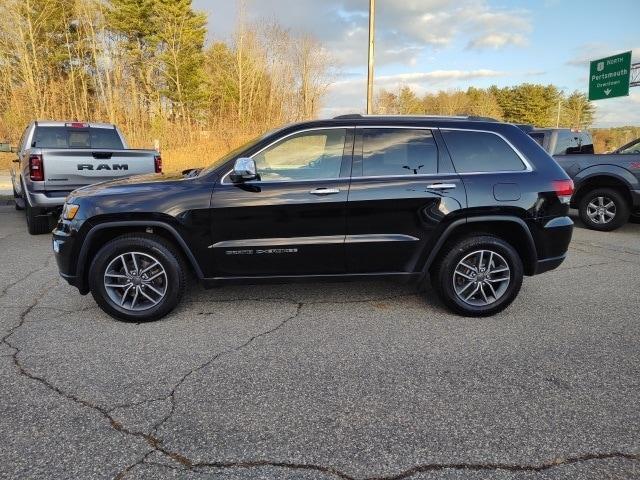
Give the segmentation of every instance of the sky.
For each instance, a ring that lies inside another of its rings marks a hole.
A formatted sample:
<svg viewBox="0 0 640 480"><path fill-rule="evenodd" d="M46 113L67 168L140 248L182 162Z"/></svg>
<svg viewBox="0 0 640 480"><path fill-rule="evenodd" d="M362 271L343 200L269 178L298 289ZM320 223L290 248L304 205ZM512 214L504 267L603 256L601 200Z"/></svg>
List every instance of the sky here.
<svg viewBox="0 0 640 480"><path fill-rule="evenodd" d="M376 0L375 87L394 91L405 84L419 93L470 87L507 86L525 82L553 84L568 93L575 91L587 92L590 60L626 51L633 50L633 62L640 62L640 0L611 0L607 2L585 0ZM294 32L313 34L335 58L339 69L325 99L321 117L364 112L366 103L368 27L368 0L245 0L247 20L275 22ZM634 87L628 97L596 101L595 127L640 125L640 87ZM208 14L208 41L229 39L237 19L237 2L233 0L193 0L194 8Z"/></svg>

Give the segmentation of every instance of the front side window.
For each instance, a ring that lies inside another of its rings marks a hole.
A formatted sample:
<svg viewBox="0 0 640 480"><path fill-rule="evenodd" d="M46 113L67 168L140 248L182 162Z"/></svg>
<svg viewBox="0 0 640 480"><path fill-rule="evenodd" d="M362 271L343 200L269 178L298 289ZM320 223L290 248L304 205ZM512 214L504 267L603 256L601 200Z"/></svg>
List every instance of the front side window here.
<svg viewBox="0 0 640 480"><path fill-rule="evenodd" d="M363 176L391 176L429 174L437 173L438 163L438 151L431 131L422 129L400 129L373 128L363 130Z"/></svg>
<svg viewBox="0 0 640 480"><path fill-rule="evenodd" d="M302 132L286 138L253 156L261 181L283 180L287 181L329 179L339 178L346 135L346 129L327 129Z"/></svg>
<svg viewBox="0 0 640 480"><path fill-rule="evenodd" d="M525 165L511 146L499 136L488 132L442 130L442 133L456 169L458 173L521 171L526 169Z"/></svg>

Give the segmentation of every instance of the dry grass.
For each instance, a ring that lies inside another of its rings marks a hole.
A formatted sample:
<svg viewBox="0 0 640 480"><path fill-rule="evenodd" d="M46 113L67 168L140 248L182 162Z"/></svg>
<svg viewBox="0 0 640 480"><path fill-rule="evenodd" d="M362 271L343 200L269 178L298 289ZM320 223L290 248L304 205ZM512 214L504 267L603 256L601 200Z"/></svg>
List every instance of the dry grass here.
<svg viewBox="0 0 640 480"><path fill-rule="evenodd" d="M199 142L188 146L163 149L162 152L163 170L167 172L180 171L191 168L195 168L207 166L227 152L229 149L217 142Z"/></svg>
<svg viewBox="0 0 640 480"><path fill-rule="evenodd" d="M14 153L10 153L0 152L0 171L8 171L12 165L12 161L16 158L16 154Z"/></svg>

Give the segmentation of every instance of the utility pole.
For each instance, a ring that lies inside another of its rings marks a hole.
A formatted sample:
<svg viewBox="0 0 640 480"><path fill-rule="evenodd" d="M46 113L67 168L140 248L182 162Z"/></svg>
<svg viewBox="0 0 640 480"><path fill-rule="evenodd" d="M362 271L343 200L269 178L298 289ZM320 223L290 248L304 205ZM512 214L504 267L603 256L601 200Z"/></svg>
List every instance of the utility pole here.
<svg viewBox="0 0 640 480"><path fill-rule="evenodd" d="M560 118L561 102L561 98L559 98L558 101L557 111L557 115L556 128L560 127L559 126Z"/></svg>
<svg viewBox="0 0 640 480"><path fill-rule="evenodd" d="M374 46L375 14L375 0L369 0L369 34L368 57L368 66L367 89L367 114L373 114L373 86L374 64Z"/></svg>

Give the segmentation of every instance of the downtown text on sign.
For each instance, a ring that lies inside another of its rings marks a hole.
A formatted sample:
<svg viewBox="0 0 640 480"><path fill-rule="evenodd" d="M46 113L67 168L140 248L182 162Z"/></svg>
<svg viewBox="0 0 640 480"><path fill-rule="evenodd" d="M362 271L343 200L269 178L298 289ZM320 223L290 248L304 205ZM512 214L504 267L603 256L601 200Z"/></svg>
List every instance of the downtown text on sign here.
<svg viewBox="0 0 640 480"><path fill-rule="evenodd" d="M629 89L631 65L631 50L620 54L592 61L590 65L589 88L589 100L597 100L625 96L629 96Z"/></svg>

